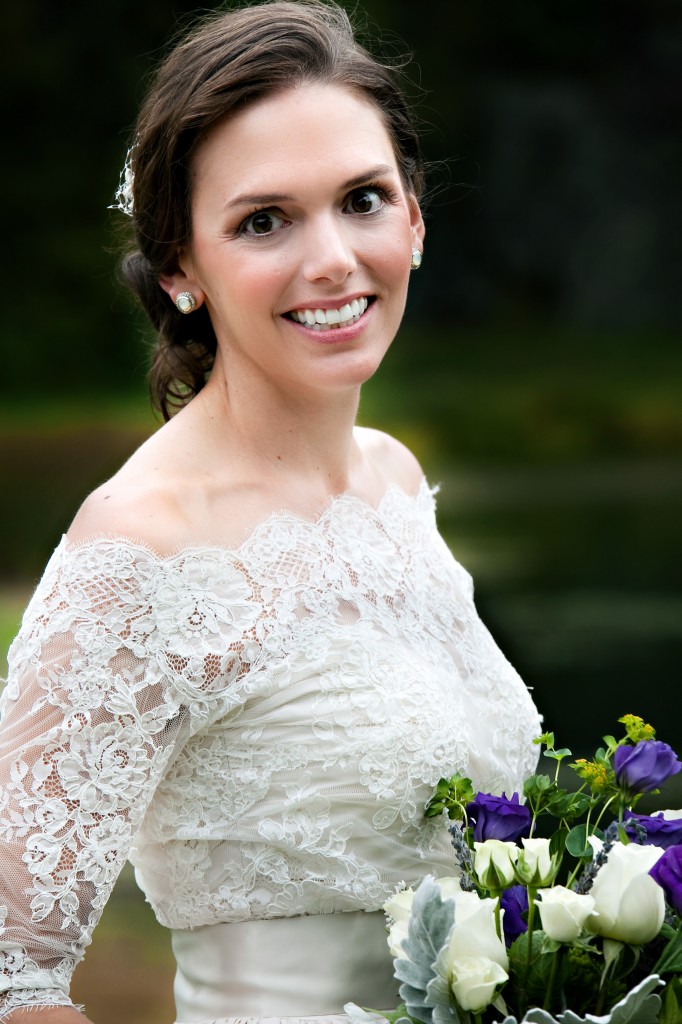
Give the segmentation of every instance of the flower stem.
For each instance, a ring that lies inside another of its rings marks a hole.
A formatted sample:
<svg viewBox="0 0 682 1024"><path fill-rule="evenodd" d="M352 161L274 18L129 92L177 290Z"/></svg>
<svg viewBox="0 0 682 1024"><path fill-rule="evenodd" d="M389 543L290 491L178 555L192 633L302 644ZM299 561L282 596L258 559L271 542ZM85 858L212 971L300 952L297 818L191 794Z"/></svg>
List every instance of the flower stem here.
<svg viewBox="0 0 682 1024"><path fill-rule="evenodd" d="M534 887L527 886L528 898L528 913L527 922L528 926L527 933L526 966L524 984L524 990L527 990L532 957L532 948L533 928L535 908L535 899L536 891Z"/></svg>
<svg viewBox="0 0 682 1024"><path fill-rule="evenodd" d="M543 1008L548 1011L551 1010L553 994L558 972L559 966L563 951L563 947L560 947L552 958L552 963Z"/></svg>

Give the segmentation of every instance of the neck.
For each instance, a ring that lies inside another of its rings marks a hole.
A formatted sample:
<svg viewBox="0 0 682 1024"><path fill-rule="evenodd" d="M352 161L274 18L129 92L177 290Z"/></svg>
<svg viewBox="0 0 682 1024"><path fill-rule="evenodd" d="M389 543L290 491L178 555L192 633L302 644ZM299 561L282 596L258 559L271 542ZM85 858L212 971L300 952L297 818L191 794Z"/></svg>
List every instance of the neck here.
<svg viewBox="0 0 682 1024"><path fill-rule="evenodd" d="M192 403L196 412L207 418L216 456L220 460L227 459L241 471L277 488L289 486L299 487L322 500L332 494L351 489L360 456L353 434L360 393L359 386L336 391L284 392L260 379L248 384L229 383L218 361L205 388Z"/></svg>

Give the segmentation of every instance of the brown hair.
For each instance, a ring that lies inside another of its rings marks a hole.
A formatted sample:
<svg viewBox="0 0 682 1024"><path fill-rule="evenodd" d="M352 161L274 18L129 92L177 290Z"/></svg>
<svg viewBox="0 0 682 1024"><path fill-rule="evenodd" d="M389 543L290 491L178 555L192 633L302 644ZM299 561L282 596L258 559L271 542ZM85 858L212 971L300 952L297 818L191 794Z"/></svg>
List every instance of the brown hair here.
<svg viewBox="0 0 682 1024"><path fill-rule="evenodd" d="M122 278L138 297L159 334L150 371L150 387L153 403L166 418L200 391L213 364L217 342L205 304L190 315L181 315L158 283L159 276L176 270L178 249L190 242L190 172L193 153L208 131L232 112L277 91L306 82L321 81L357 90L374 103L385 121L405 186L419 198L422 190L423 174L419 141L410 111L393 69L375 59L356 41L347 13L332 0L269 0L209 17L177 44L158 69L137 120L132 153L134 250L122 260Z"/></svg>

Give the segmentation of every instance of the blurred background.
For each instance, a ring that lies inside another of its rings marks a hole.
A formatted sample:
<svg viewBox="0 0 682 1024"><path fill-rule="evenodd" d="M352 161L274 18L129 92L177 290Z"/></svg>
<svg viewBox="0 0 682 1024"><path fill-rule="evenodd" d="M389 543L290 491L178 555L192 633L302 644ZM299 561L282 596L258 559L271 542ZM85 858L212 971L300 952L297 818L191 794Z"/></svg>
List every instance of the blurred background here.
<svg viewBox="0 0 682 1024"><path fill-rule="evenodd" d="M681 744L682 566L682 300L682 7L677 0L453 0L365 0L355 17L391 56L413 52L409 73L430 167L424 267L414 278L405 324L381 372L366 386L360 421L394 432L417 453L431 482L438 483L440 524L456 556L475 575L478 610L523 676L560 743L586 755L624 712L641 714L678 750ZM144 83L171 36L197 13L193 4L168 0L71 1L67 6L24 0L4 10L5 157L2 165L6 246L0 346L4 381L0 417L0 676L6 649L45 561L86 494L113 471L158 424L148 408L145 376L151 336L115 278L122 215L109 210ZM126 872L75 986L96 1023L172 1021L170 954Z"/></svg>

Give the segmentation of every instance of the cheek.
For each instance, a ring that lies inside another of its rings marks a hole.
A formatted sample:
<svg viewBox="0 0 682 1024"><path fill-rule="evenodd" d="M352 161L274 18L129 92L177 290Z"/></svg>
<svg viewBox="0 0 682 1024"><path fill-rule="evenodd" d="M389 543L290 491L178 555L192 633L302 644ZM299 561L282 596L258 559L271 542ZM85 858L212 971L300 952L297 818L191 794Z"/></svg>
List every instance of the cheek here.
<svg viewBox="0 0 682 1024"><path fill-rule="evenodd" d="M377 237L369 240L364 248L364 255L367 262L382 279L395 285L404 280L406 284L409 277L411 246L411 238L409 229L402 226L396 226L390 232L386 232L381 238Z"/></svg>
<svg viewBox="0 0 682 1024"><path fill-rule="evenodd" d="M225 262L214 277L215 296L234 312L243 307L246 308L256 304L267 305L274 303L290 276L290 269L284 256L278 253L242 251L239 255Z"/></svg>

